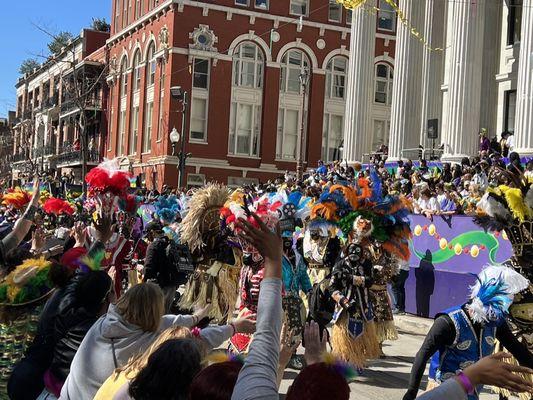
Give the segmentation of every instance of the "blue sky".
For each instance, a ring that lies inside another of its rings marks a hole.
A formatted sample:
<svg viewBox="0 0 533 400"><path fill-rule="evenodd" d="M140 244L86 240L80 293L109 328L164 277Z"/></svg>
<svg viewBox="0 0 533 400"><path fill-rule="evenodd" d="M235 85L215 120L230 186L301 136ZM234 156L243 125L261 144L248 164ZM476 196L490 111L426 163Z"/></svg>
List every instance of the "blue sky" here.
<svg viewBox="0 0 533 400"><path fill-rule="evenodd" d="M35 24L44 27L53 34L63 30L78 35L82 28L90 25L93 17L104 17L110 22L111 0L11 0L2 2L2 21L0 25L0 83L0 117L7 116L7 110L15 110L16 104L16 91L14 86L19 75L18 71L20 64L24 59L33 57L33 54L41 54L46 53L46 46L50 38L32 25Z"/></svg>

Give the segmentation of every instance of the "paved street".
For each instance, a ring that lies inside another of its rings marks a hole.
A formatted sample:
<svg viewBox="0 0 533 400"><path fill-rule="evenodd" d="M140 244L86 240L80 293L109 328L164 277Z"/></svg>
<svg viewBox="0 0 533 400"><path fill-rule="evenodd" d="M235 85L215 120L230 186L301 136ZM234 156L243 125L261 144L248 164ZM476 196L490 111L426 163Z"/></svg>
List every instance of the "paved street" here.
<svg viewBox="0 0 533 400"><path fill-rule="evenodd" d="M356 400L401 400L408 384L409 375L414 357L420 346L424 337L420 335L401 333L399 340L385 345L384 350L388 357L385 359L376 361L365 371L363 376L356 379L356 381L350 384L351 390L351 394L350 398ZM281 393L286 393L291 381L296 375L296 371L288 370L282 383L281 389ZM498 396L493 394L483 394L480 400L498 400ZM425 388L426 382L425 376L421 387Z"/></svg>

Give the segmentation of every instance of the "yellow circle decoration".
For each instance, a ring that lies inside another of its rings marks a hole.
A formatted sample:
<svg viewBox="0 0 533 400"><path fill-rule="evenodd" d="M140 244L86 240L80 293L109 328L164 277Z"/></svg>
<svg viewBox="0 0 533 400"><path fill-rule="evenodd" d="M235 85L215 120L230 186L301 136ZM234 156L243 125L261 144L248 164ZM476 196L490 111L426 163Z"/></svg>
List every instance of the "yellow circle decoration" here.
<svg viewBox="0 0 533 400"><path fill-rule="evenodd" d="M477 245L473 245L470 250L470 253L473 258L476 258L479 254L480 251L478 246Z"/></svg>
<svg viewBox="0 0 533 400"><path fill-rule="evenodd" d="M448 244L447 239L443 238L441 238L439 242L439 246L442 250L446 249L446 248Z"/></svg>
<svg viewBox="0 0 533 400"><path fill-rule="evenodd" d="M414 229L414 235L416 236L420 236L422 232L422 227L420 225L416 225Z"/></svg>
<svg viewBox="0 0 533 400"><path fill-rule="evenodd" d="M428 228L428 232L430 236L434 236L436 232L436 228L434 224L431 224Z"/></svg>
<svg viewBox="0 0 533 400"><path fill-rule="evenodd" d="M463 249L462 248L461 244L457 243L454 247L454 251L456 255L460 255L461 254Z"/></svg>
<svg viewBox="0 0 533 400"><path fill-rule="evenodd" d="M506 230L502 231L502 235L501 235L504 240L508 240L508 237L506 231L504 231Z"/></svg>

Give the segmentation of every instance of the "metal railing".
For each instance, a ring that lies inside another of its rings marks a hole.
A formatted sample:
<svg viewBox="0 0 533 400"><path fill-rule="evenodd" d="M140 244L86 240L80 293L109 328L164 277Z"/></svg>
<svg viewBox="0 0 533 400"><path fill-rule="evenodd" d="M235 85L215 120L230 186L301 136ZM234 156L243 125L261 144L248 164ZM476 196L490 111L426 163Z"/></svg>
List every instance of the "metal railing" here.
<svg viewBox="0 0 533 400"><path fill-rule="evenodd" d="M79 104L76 102L72 100L66 100L62 102L61 107L61 112L62 114L70 112L79 109ZM90 98L85 101L84 105L86 109L101 109L101 106L102 102L100 98Z"/></svg>
<svg viewBox="0 0 533 400"><path fill-rule="evenodd" d="M59 154L55 159L58 166L66 164L81 164L82 160L82 154L81 150L70 150L70 151ZM87 153L87 162L92 163L96 163L100 162L100 156L99 151L95 150L89 150Z"/></svg>

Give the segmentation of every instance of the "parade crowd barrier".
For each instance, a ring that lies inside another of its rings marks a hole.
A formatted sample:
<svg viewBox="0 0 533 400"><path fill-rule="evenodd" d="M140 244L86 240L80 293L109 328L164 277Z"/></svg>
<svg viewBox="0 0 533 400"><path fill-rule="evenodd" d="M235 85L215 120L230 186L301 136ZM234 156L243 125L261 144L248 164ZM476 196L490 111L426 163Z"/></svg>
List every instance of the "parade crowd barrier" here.
<svg viewBox="0 0 533 400"><path fill-rule="evenodd" d="M432 220L420 215L410 215L413 238L410 245L411 252L409 276L405 286L406 290L406 311L419 316L432 318L438 313L450 307L458 305L466 301L469 293L469 288L475 281L475 277L485 265L503 263L512 256L512 248L504 232L498 233L486 232L473 222L473 218L468 216L434 216Z"/></svg>

